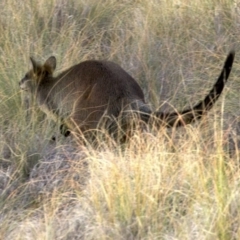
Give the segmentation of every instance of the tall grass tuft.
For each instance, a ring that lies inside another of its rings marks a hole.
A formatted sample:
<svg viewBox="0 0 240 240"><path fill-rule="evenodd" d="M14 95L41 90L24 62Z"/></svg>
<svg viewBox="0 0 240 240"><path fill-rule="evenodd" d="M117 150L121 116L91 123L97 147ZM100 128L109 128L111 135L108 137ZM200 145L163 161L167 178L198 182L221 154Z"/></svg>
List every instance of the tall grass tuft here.
<svg viewBox="0 0 240 240"><path fill-rule="evenodd" d="M238 87L239 65L240 6L238 1L226 0L173 0L125 1L107 0L103 1L43 0L22 1L2 0L0 6L0 235L2 239L144 239L240 239L240 206L239 201L240 171L238 146L239 142L239 91ZM172 106L180 110L195 103L204 97L213 84L219 73L226 55L230 49L235 49L236 57L230 79L222 96L212 111L199 123L179 129L149 129L145 131L136 131L127 145L119 146L108 135L104 139L98 139L98 147L94 148L91 144L84 145L73 137L65 138L59 135L59 123L54 123L40 112L33 100L20 91L18 83L30 66L29 57L32 56L42 62L52 55L57 57L57 71L59 72L81 61L92 59L103 59L116 62L134 77L143 88L147 102L151 103L153 109L172 110Z"/></svg>

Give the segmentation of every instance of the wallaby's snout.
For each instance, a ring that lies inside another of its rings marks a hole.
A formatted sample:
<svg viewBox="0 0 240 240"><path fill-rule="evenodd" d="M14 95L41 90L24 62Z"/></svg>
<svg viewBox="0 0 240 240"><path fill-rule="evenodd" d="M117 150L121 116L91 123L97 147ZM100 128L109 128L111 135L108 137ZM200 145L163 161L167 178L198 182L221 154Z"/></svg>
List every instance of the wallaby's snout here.
<svg viewBox="0 0 240 240"><path fill-rule="evenodd" d="M24 91L28 91L28 89L26 85L26 81L27 81L25 78L25 77L21 79L19 83L20 89Z"/></svg>
<svg viewBox="0 0 240 240"><path fill-rule="evenodd" d="M20 80L19 85L21 90L29 92L32 90L32 84L33 84L32 80L30 76L30 73L28 73Z"/></svg>

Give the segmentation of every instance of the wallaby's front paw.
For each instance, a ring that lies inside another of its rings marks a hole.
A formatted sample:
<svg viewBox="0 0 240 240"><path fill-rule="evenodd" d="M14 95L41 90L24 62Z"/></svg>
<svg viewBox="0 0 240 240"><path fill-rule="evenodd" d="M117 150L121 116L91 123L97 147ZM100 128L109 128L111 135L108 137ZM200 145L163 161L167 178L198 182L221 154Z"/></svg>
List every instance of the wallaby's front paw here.
<svg viewBox="0 0 240 240"><path fill-rule="evenodd" d="M60 133L66 137L68 137L69 136L71 132L70 131L65 124L61 124L60 127Z"/></svg>

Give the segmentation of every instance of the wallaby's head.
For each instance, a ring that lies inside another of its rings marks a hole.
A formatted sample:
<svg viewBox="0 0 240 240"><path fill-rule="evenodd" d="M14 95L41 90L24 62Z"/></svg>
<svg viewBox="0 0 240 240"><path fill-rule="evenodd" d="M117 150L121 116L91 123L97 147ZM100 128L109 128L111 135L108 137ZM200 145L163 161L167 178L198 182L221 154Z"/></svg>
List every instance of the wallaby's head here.
<svg viewBox="0 0 240 240"><path fill-rule="evenodd" d="M30 58L32 66L32 69L26 73L22 80L19 83L21 89L28 92L34 93L37 89L38 86L42 83L50 80L56 67L56 58L53 56L52 56L48 58L43 65L36 62L31 56Z"/></svg>

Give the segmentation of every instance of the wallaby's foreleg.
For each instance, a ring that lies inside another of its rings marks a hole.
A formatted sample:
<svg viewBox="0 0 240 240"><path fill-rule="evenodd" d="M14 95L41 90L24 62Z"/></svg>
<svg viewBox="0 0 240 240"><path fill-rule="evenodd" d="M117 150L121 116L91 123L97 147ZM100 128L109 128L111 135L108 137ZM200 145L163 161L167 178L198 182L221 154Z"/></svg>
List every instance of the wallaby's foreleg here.
<svg viewBox="0 0 240 240"><path fill-rule="evenodd" d="M60 133L66 137L68 137L70 134L71 133L69 129L66 124L65 125L64 123L60 125Z"/></svg>

